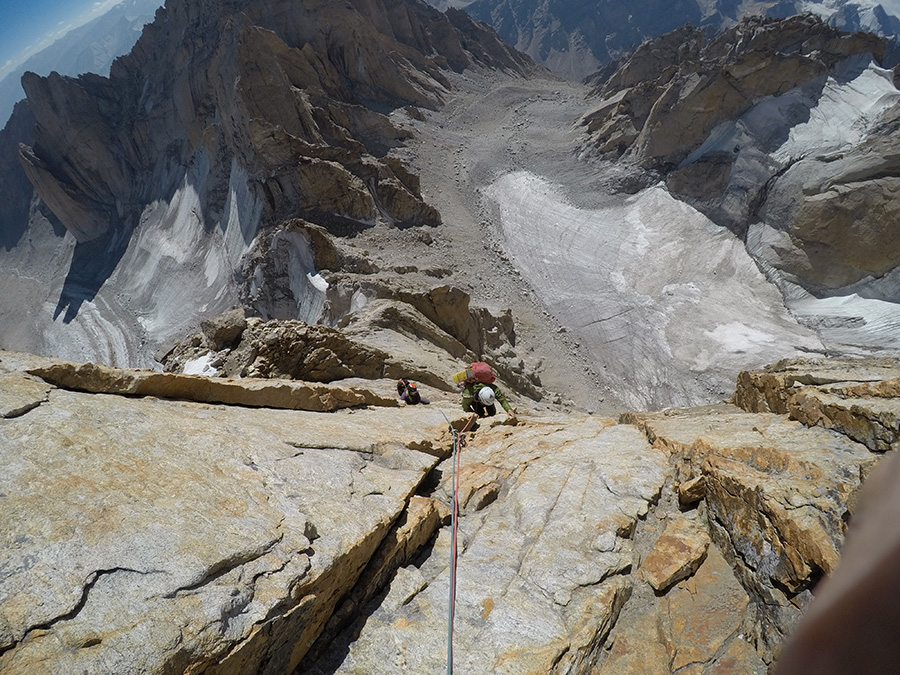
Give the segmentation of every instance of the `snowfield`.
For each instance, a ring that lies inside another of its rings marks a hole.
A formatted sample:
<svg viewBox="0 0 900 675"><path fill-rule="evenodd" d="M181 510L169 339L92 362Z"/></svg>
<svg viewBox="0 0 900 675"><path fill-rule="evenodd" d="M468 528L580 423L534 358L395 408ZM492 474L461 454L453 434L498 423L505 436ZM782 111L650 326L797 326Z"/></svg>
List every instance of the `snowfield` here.
<svg viewBox="0 0 900 675"><path fill-rule="evenodd" d="M602 209L590 210L570 206L559 186L527 172L513 172L496 181L486 192L498 204L506 247L515 266L533 285L539 297L564 327L568 327L626 395L625 404L639 408L690 405L730 396L736 372L779 358L820 353L825 349L813 331L797 322L784 307L782 296L758 269L741 241L657 185Z"/></svg>

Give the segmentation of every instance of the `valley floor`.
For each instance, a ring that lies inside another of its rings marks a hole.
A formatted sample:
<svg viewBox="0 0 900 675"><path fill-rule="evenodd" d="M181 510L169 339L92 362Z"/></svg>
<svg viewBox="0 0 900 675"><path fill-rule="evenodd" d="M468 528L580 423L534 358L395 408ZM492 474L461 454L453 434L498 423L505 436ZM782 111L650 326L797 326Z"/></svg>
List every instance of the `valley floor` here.
<svg viewBox="0 0 900 675"><path fill-rule="evenodd" d="M499 74L468 71L454 78L447 105L418 122L399 110L393 120L415 134L407 147L395 150L421 177L423 197L440 210L444 223L432 232L433 242L424 247L419 233L378 227L362 234L355 243L390 267L415 259L421 265L441 265L454 271L452 279L483 305L511 308L517 327L516 351L559 401L579 409L610 415L626 410L717 402L730 395L736 372L791 356L822 353L825 349L812 330L799 324L785 309L780 293L761 275L739 239L655 186L630 196L615 187L627 178L627 168L590 159L577 121L594 105L585 86L546 76L524 80Z"/></svg>

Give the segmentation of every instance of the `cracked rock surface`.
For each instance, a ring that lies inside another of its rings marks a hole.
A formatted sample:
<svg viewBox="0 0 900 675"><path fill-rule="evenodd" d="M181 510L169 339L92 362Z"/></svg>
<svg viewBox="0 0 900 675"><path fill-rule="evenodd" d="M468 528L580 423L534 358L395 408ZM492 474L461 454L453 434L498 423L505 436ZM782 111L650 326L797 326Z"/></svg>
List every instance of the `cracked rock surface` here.
<svg viewBox="0 0 900 675"><path fill-rule="evenodd" d="M464 426L450 395L438 391L429 406L400 406L370 392L368 405L325 413L209 402L202 387L142 392L132 389L141 372L63 364L24 354L0 352L5 409L21 411L0 420L0 539L5 553L0 573L0 672L7 673L310 673L435 672L446 666L452 532L449 519L455 472L447 423ZM882 455L853 439L854 425L807 422L790 412L758 412L721 404L624 415L619 420L522 408L516 425L487 420L463 435L458 474L460 506L454 628L454 664L465 672L548 673L766 672L805 610L819 581L835 571L860 487ZM789 401L824 391L843 397L845 414L863 419L873 398L880 412L897 405L896 361L796 360L741 375L736 401L747 406ZM255 381L232 380L231 387L254 389ZM55 376L53 385L31 373ZM192 384L215 380L191 375Z"/></svg>
<svg viewBox="0 0 900 675"><path fill-rule="evenodd" d="M349 411L322 418L311 413L66 391L16 372L3 374L4 380L44 392L45 402L22 415L4 420L0 432L4 562L0 579L0 669L5 673L33 673L40 663L53 663L52 672L180 672L193 663L217 663L218 672L245 672L240 663L269 661L284 672L311 641L348 583L352 583L437 458L408 448L425 436L438 437L439 410L429 411L430 422L391 408ZM299 633L273 628L293 622L304 627ZM281 635L269 641L256 637L268 631Z"/></svg>

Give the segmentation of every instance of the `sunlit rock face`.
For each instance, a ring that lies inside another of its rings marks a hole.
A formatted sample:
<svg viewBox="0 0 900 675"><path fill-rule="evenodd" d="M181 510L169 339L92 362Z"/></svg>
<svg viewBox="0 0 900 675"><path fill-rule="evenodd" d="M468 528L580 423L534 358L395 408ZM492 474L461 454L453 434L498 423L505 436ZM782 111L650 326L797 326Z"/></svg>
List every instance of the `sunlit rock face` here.
<svg viewBox="0 0 900 675"><path fill-rule="evenodd" d="M793 360L741 375L733 404L623 414L619 420L543 410L519 396L516 425L486 419L459 444L455 433L467 423L453 395L423 384L430 405L402 405L388 382L359 366L329 385L274 379L237 379L119 369L0 351L0 485L9 514L0 531L17 542L9 551L10 570L0 581L0 670L17 675L43 668L98 673L378 673L385 662L399 673L419 673L447 666L449 594L455 576L454 663L473 672L670 673L692 664L761 674L777 661L782 639L794 629L822 576L834 573L861 486L885 450L898 448L897 428L872 425L900 414L897 360ZM452 558L452 492L458 495L456 558ZM207 328L224 339L232 324L224 320Z"/></svg>

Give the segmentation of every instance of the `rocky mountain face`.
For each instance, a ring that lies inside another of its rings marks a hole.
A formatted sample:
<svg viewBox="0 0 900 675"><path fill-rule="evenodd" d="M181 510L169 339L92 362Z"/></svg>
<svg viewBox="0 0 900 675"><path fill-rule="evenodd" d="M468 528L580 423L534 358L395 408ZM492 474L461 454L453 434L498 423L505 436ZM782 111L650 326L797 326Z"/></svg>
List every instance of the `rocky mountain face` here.
<svg viewBox="0 0 900 675"><path fill-rule="evenodd" d="M835 569L860 485L884 452L899 447L900 363L888 360L791 361L741 375L731 404L623 415L619 420L574 415L533 415L525 402L516 426L486 422L468 433L452 394L423 385L431 405L400 406L391 380L372 378L371 363L332 362L329 384L280 379L235 379L120 369L1 352L0 431L7 572L0 581L0 668L4 673L67 672L315 673L432 672L446 667L453 484L458 479L459 502L454 663L467 672L627 673L713 671L765 673L806 606L818 581ZM271 322L264 330L339 354L338 335L299 336L293 325ZM222 319L206 335L234 339L234 321Z"/></svg>
<svg viewBox="0 0 900 675"><path fill-rule="evenodd" d="M632 6L617 2L563 2L559 0L477 0L465 8L472 16L493 26L504 40L564 77L582 79L625 56L642 43L688 24L715 33L731 27L747 16L782 18L811 12L832 25L849 32L862 30L884 36L896 36L900 27L900 8L889 3L859 2L840 0L753 2L682 0L675 2L647 2Z"/></svg>
<svg viewBox="0 0 900 675"><path fill-rule="evenodd" d="M871 34L845 34L808 15L784 20L751 19L709 41L699 29L687 27L642 45L617 71L596 81L597 108L582 119L592 151L638 166L648 182L663 177L670 192L742 237L761 269L782 289L791 310L811 325L823 328L828 341L865 345L864 337L852 335L854 323L889 332L895 321L882 315L898 301L896 275L900 252L888 227L898 206L893 165L898 96L893 72L879 67L885 43ZM828 318L828 298L867 299L842 316Z"/></svg>
<svg viewBox="0 0 900 675"><path fill-rule="evenodd" d="M74 76L87 72L107 74L114 59L128 52L140 36L143 26L152 21L156 9L163 4L161 0L126 0L116 5L100 17L78 28L74 29L45 49L30 57L0 80L0 124L8 119L16 102L24 98L25 94L20 83L23 74L30 71L45 75L55 71L63 75Z"/></svg>
<svg viewBox="0 0 900 675"><path fill-rule="evenodd" d="M350 235L378 223L404 227L436 225L441 216L421 199L417 177L387 153L408 135L385 116L383 111L437 107L446 93L446 73L481 62L520 73L534 67L460 12L441 13L421 4L395 0L334 6L309 1L284 7L248 2L174 2L159 11L131 53L115 62L108 78L90 74L75 78L28 74L23 79L35 125L15 124L6 143L24 143L19 157L4 155L4 172L14 176L0 214L6 241L30 241L27 262L21 248L6 266L21 270L5 280L38 311L33 326L23 325L17 339L35 351L135 365L153 365L144 345L159 345L196 324L197 313L213 315L240 303L264 317L321 319L326 285L316 273L322 266L304 233L316 225L336 234ZM26 236L21 215L31 196L17 173L19 160L41 206ZM105 344L95 345L96 326L106 325L114 331ZM0 308L0 317L16 312L13 301ZM332 295L351 297L353 290L333 289ZM51 284L20 272L30 268Z"/></svg>
<svg viewBox="0 0 900 675"><path fill-rule="evenodd" d="M688 22L699 25L702 19L700 6L693 0L680 0L676 2L648 2L634 8L618 2L563 2L550 0L523 2L510 2L503 0L477 0L465 8L472 16L493 26L504 40L562 76L579 80L600 69L603 65L619 58L647 39L670 31Z"/></svg>

